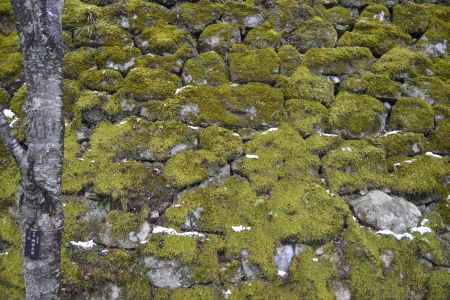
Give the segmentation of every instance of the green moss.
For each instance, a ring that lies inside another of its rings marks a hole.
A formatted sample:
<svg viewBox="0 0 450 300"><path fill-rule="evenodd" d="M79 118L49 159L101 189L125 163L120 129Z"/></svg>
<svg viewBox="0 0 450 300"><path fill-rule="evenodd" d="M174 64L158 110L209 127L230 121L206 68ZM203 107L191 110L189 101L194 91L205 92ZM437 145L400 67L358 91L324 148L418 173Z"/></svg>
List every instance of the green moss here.
<svg viewBox="0 0 450 300"><path fill-rule="evenodd" d="M306 52L308 49L315 48L329 48L334 47L337 40L337 34L334 26L323 19L319 17L315 17L301 24L298 29L295 30L292 35L289 36L288 41L294 46L302 53Z"/></svg>
<svg viewBox="0 0 450 300"><path fill-rule="evenodd" d="M283 87L286 99L294 98L301 99L318 101L324 105L329 106L334 100L334 86L332 82L323 77L314 74L307 68L301 65L289 79Z"/></svg>
<svg viewBox="0 0 450 300"><path fill-rule="evenodd" d="M296 48L291 45L282 45L278 50L278 55L280 59L280 74L287 76L291 76L302 62L303 60L303 55L300 54L296 49Z"/></svg>
<svg viewBox="0 0 450 300"><path fill-rule="evenodd" d="M158 69L149 69L141 67L137 67L132 69L125 78L122 85L118 91L121 96L134 98L134 99L139 101L158 100L162 100L173 95L178 87L181 86L181 80L175 75L171 74L166 71Z"/></svg>
<svg viewBox="0 0 450 300"><path fill-rule="evenodd" d="M23 299L23 295L25 294L25 290L22 271L22 265L23 265L21 252L19 249L9 250L7 255L0 256L0 282L3 282L0 286L0 293L3 295L8 295L9 299L19 300Z"/></svg>
<svg viewBox="0 0 450 300"><path fill-rule="evenodd" d="M336 100L330 109L330 125L333 130L339 132L344 136L354 138L358 138L377 133L381 127L381 115L384 110L383 103L372 97L365 95L358 95L345 92L340 92L336 98Z"/></svg>
<svg viewBox="0 0 450 300"><path fill-rule="evenodd" d="M423 134L408 132L400 133L380 136L373 140L374 144L379 147L385 150L387 158L395 159L399 157L409 156L413 156L423 152L427 146L427 142Z"/></svg>
<svg viewBox="0 0 450 300"><path fill-rule="evenodd" d="M19 52L8 53L4 53L0 52L3 58L0 63L0 83L4 86L8 86L14 84L18 80L19 80L22 73L22 54Z"/></svg>
<svg viewBox="0 0 450 300"><path fill-rule="evenodd" d="M7 107L8 105L9 99L9 95L6 90L5 90L2 88L0 88L0 107Z"/></svg>
<svg viewBox="0 0 450 300"><path fill-rule="evenodd" d="M287 115L287 120L290 125L297 130L304 136L309 135L319 130L325 131L328 127L327 125L328 117L328 111L326 107L317 101L291 99L286 101L285 107Z"/></svg>
<svg viewBox="0 0 450 300"><path fill-rule="evenodd" d="M178 289L174 291L171 295L170 300L181 300L188 299L209 300L213 300L218 299L217 294L214 288L205 286L206 287L200 286L199 286L187 289Z"/></svg>
<svg viewBox="0 0 450 300"><path fill-rule="evenodd" d="M64 57L64 76L69 79L77 79L82 71L88 70L95 66L95 62L94 57L95 50L91 48L82 48L78 50L66 53Z"/></svg>
<svg viewBox="0 0 450 300"><path fill-rule="evenodd" d="M223 84L228 81L227 72L223 58L220 55L213 51L203 53L198 56L188 60L185 64L183 70L183 78L185 84L205 84L215 86Z"/></svg>
<svg viewBox="0 0 450 300"><path fill-rule="evenodd" d="M416 4L412 2L408 2L406 3L402 3L402 5L395 5L393 9L393 23L403 30L405 32L412 34L417 34L424 33L427 29L430 19L430 14L428 9L425 5Z"/></svg>
<svg viewBox="0 0 450 300"><path fill-rule="evenodd" d="M298 299L298 286L291 284L287 285L259 280L254 280L256 281L245 282L238 287L233 287L231 290L231 295L229 299L234 300L248 299L257 300L274 299L293 300Z"/></svg>
<svg viewBox="0 0 450 300"><path fill-rule="evenodd" d="M259 49L268 48L278 48L281 43L281 33L277 31L271 27L267 25L263 25L252 29L247 33L244 43L248 45L253 48Z"/></svg>
<svg viewBox="0 0 450 300"><path fill-rule="evenodd" d="M410 44L412 39L411 37L396 26L389 23L384 23L373 20L367 20L363 19L356 23L355 27L351 32L347 32L339 39L338 46L357 46L369 48L375 56L380 56L389 50L395 47L404 47Z"/></svg>
<svg viewBox="0 0 450 300"><path fill-rule="evenodd" d="M154 26L145 28L142 32L137 38L138 44L141 49L146 53L148 52L160 55L170 54L174 54L183 44L187 44L193 46L194 44L193 40L187 32L180 29L173 25L159 23Z"/></svg>
<svg viewBox="0 0 450 300"><path fill-rule="evenodd" d="M80 75L80 82L87 88L92 90L103 91L111 93L115 92L123 79L121 73L115 70L108 69L96 70L92 70L83 71Z"/></svg>
<svg viewBox="0 0 450 300"><path fill-rule="evenodd" d="M142 278L138 280L134 279L127 284L125 294L127 299L146 300L151 298L152 293L152 289L147 279L146 278Z"/></svg>
<svg viewBox="0 0 450 300"><path fill-rule="evenodd" d="M445 19L441 19L436 17L432 17L426 32L417 43L417 48L424 50L428 54L433 57L445 56L447 53L441 50L440 53L433 53L435 52L427 47L430 45L440 43L445 44L450 38L450 26L448 23L448 15Z"/></svg>
<svg viewBox="0 0 450 300"><path fill-rule="evenodd" d="M89 47L112 46L122 46L122 47L130 45L132 42L130 35L123 29L117 25L108 22L103 20L101 20L91 25L87 25L80 27L76 28L73 34L73 41L75 46L80 47Z"/></svg>
<svg viewBox="0 0 450 300"><path fill-rule="evenodd" d="M343 194L351 193L369 188L384 186L390 179L387 175L387 169L384 151L371 145L365 141L358 141L347 141L341 144L339 149L330 151L323 159L323 165L326 179L332 191Z"/></svg>
<svg viewBox="0 0 450 300"><path fill-rule="evenodd" d="M310 19L316 15L321 15L315 9L306 3L294 0L280 0L276 1L277 5L271 9L268 18L268 20L278 31L291 32L298 28L301 24Z"/></svg>
<svg viewBox="0 0 450 300"><path fill-rule="evenodd" d="M384 73L394 80L399 80L416 77L420 75L425 75L427 70L431 68L432 61L419 52L414 52L405 48L393 48L382 56L379 60L374 63L371 68L374 73Z"/></svg>
<svg viewBox="0 0 450 300"><path fill-rule="evenodd" d="M118 70L124 72L133 66L136 58L141 55L140 49L133 47L128 47L112 46L110 47L103 47L96 50L95 56L95 60L97 64L100 68L110 68Z"/></svg>
<svg viewBox="0 0 450 300"><path fill-rule="evenodd" d="M367 83L366 88L366 93L371 96L381 99L395 99L399 98L400 94L400 85L397 83L391 80L388 76L384 75L378 75L370 73L366 73L363 77L366 83Z"/></svg>
<svg viewBox="0 0 450 300"><path fill-rule="evenodd" d="M312 153L316 155L323 156L330 151L334 149L338 146L339 146L342 141L342 140L339 136L333 135L328 135L318 134L316 133L311 135L304 141L306 141L307 147Z"/></svg>
<svg viewBox="0 0 450 300"><path fill-rule="evenodd" d="M114 239L128 239L129 233L132 231L137 231L139 226L141 223L142 216L127 212L123 212L118 210L111 210L106 217L107 223L111 225L111 234Z"/></svg>
<svg viewBox="0 0 450 300"><path fill-rule="evenodd" d="M224 3L222 20L233 24L237 24L243 27L249 27L253 28L262 23L263 17L260 9L256 7L252 1L239 2L237 1L228 1Z"/></svg>
<svg viewBox="0 0 450 300"><path fill-rule="evenodd" d="M232 131L216 126L209 126L201 132L199 139L199 146L203 149L210 151L216 155L221 161L221 163L225 163L236 158L243 153L243 145L240 137L235 135Z"/></svg>
<svg viewBox="0 0 450 300"><path fill-rule="evenodd" d="M190 32L195 33L199 33L203 31L206 26L213 23L221 16L222 10L222 5L204 0L202 0L196 3L183 3L175 8L177 22L182 26L186 27Z"/></svg>
<svg viewBox="0 0 450 300"><path fill-rule="evenodd" d="M171 182L176 188L181 188L199 183L207 179L210 174L217 168L220 161L216 155L206 150L193 151L190 150L183 152L176 155L168 161L164 168L164 175L170 183Z"/></svg>
<svg viewBox="0 0 450 300"><path fill-rule="evenodd" d="M450 56L446 58L436 59L433 64L432 66L432 70L434 74L440 78L440 79L448 84L450 83Z"/></svg>
<svg viewBox="0 0 450 300"><path fill-rule="evenodd" d="M434 126L434 113L433 109L426 101L416 98L409 98L403 97L398 100L394 106L392 111L391 116L389 123L389 127L393 129L398 129L422 133L426 133L431 131Z"/></svg>
<svg viewBox="0 0 450 300"><path fill-rule="evenodd" d="M255 82L274 83L275 75L279 73L280 63L280 59L274 50L269 48L262 49L250 50L244 47L238 47L234 46L229 56L230 72L232 81L238 82L240 83ZM262 60L266 63L261 64Z"/></svg>
<svg viewBox="0 0 450 300"><path fill-rule="evenodd" d="M198 241L194 238L190 237L167 235L153 235L142 251L143 254L149 256L157 257L164 260L179 260L182 264L186 264L190 265L194 264L197 256L197 245Z"/></svg>
<svg viewBox="0 0 450 300"><path fill-rule="evenodd" d="M238 172L242 174L249 179L255 189L259 193L267 193L275 186L278 180L300 181L307 178L311 175L318 171L319 163L318 158L307 151L306 144L299 134L292 128L284 124L279 130L257 135L253 140L246 144L245 150L246 154L257 155L257 159L247 157L239 161L236 167Z"/></svg>
<svg viewBox="0 0 450 300"><path fill-rule="evenodd" d="M241 40L241 34L238 26L234 24L222 23L215 23L217 24L212 24L206 27L199 37L199 48L203 51L215 51L222 55L224 55L235 43L239 43Z"/></svg>
<svg viewBox="0 0 450 300"><path fill-rule="evenodd" d="M6 149L4 148L3 144L0 144L0 208L6 208L14 204L16 191L19 184L20 176L18 168L16 166L15 160L8 154Z"/></svg>
<svg viewBox="0 0 450 300"><path fill-rule="evenodd" d="M335 27L337 31L344 31L348 29L354 22L350 9L339 6L336 6L326 10L326 16L329 22L331 22Z"/></svg>
<svg viewBox="0 0 450 300"><path fill-rule="evenodd" d="M146 28L155 25L159 23L165 23L169 22L174 21L174 17L170 10L163 6L157 3L154 3L142 0L131 0L126 2L126 10L128 18L129 26L132 30L136 32L140 32Z"/></svg>
<svg viewBox="0 0 450 300"><path fill-rule="evenodd" d="M20 52L20 42L19 37L16 32L5 35L4 35L0 33L0 53L4 54L2 53L8 54L12 52Z"/></svg>
<svg viewBox="0 0 450 300"><path fill-rule="evenodd" d="M64 80L64 98L63 96L64 110L65 112L67 117L70 117L72 113L73 108L73 104L77 101L79 97L81 92L80 93L81 86L79 82L74 80Z"/></svg>
<svg viewBox="0 0 450 300"><path fill-rule="evenodd" d="M428 292L427 290L427 297L430 299L442 300L446 299L450 297L450 275L447 271L444 270L440 271L436 271L432 272L427 283Z"/></svg>
<svg viewBox="0 0 450 300"><path fill-rule="evenodd" d="M442 81L439 77L433 76L420 76L406 81L402 88L403 92L407 95L420 98L426 101L430 104L443 104L447 102L450 97L450 85Z"/></svg>
<svg viewBox="0 0 450 300"><path fill-rule="evenodd" d="M431 149L440 152L446 153L450 152L450 142L447 137L450 132L450 123L449 119L450 113L450 108L445 105L434 105L435 115L435 127L431 137L431 145L432 143Z"/></svg>
<svg viewBox="0 0 450 300"><path fill-rule="evenodd" d="M101 8L95 5L90 5L83 2L79 0L68 0L65 1L63 17L62 21L64 29L72 29L82 27L80 26L95 24L95 22L103 16Z"/></svg>
<svg viewBox="0 0 450 300"><path fill-rule="evenodd" d="M369 20L374 20L374 19L381 22L385 21L386 19L389 20L391 16L389 11L384 5L378 4L371 4L364 8L364 9L359 18L359 20L364 19L362 18Z"/></svg>
<svg viewBox="0 0 450 300"><path fill-rule="evenodd" d="M65 223L64 236L64 242L85 240L88 236L88 224L82 221L82 218L88 210L88 206L86 202L82 202L78 200L68 198L71 199L64 204Z"/></svg>
<svg viewBox="0 0 450 300"><path fill-rule="evenodd" d="M348 74L361 71L362 69L366 69L374 59L369 49L360 47L341 47L337 48L322 48L310 49L306 52L303 63L311 70L321 74L334 75L340 76L338 75Z"/></svg>
<svg viewBox="0 0 450 300"><path fill-rule="evenodd" d="M82 123L90 123L90 119L85 116L90 111L100 108L103 101L103 95L97 92L91 91L84 91L80 96L77 102L73 106L74 117L73 128L77 128L81 126Z"/></svg>

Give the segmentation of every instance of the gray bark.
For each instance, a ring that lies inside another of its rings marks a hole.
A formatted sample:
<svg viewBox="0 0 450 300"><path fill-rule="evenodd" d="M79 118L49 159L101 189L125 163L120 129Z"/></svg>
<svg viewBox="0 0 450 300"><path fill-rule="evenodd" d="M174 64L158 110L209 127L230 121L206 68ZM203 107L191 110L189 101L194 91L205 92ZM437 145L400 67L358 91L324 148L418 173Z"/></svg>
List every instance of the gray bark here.
<svg viewBox="0 0 450 300"><path fill-rule="evenodd" d="M26 299L59 299L60 277L60 258L61 236L64 219L61 201L61 181L63 158L64 121L63 114L63 49L61 20L64 0L12 0L24 59L25 80L28 94L24 109L26 120L25 146L21 145L12 135L4 115L0 112L0 137L17 161L21 174L21 182L18 193L18 213L25 246L25 232L30 229L41 233L39 258L35 259L24 256L24 275L26 290Z"/></svg>

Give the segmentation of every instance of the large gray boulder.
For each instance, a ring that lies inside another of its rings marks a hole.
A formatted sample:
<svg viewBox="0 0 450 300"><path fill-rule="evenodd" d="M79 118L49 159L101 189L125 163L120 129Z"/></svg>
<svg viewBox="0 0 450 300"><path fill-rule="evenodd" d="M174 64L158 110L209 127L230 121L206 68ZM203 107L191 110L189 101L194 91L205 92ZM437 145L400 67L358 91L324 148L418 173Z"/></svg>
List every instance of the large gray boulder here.
<svg viewBox="0 0 450 300"><path fill-rule="evenodd" d="M181 265L178 261L172 260L162 260L155 257L144 257L144 266L150 270L147 272L147 276L153 286L160 288L170 288L168 289L183 288L190 287L193 283L191 277L192 272L189 267Z"/></svg>
<svg viewBox="0 0 450 300"><path fill-rule="evenodd" d="M421 212L415 205L400 197L389 195L379 190L373 190L363 196L349 200L349 201L357 218L364 223L378 230L390 230L398 234L406 232L410 228L415 227L421 219Z"/></svg>

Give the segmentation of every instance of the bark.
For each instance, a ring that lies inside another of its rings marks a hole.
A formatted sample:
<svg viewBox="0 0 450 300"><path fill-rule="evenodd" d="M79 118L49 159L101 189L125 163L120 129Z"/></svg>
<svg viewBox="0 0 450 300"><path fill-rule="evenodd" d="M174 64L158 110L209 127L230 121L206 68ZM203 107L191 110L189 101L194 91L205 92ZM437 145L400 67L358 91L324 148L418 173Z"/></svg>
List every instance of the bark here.
<svg viewBox="0 0 450 300"><path fill-rule="evenodd" d="M25 146L21 145L12 135L4 115L0 112L0 137L17 161L21 174L21 182L18 193L18 204L19 220L23 234L23 243L25 249L25 232L29 230L40 232L39 258L24 256L24 275L27 299L59 299L60 277L60 258L61 236L64 219L61 201L61 181L63 158L64 121L63 114L63 48L61 20L64 0L12 0L24 59L25 80L28 94L24 109L26 120Z"/></svg>

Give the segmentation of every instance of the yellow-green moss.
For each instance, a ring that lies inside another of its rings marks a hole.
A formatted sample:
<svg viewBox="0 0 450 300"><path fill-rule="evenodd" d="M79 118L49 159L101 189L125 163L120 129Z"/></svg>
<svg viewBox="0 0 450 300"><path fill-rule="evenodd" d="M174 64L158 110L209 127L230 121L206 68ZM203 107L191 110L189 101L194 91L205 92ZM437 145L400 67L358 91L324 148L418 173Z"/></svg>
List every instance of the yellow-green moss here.
<svg viewBox="0 0 450 300"><path fill-rule="evenodd" d="M303 56L298 52L296 48L291 45L282 45L278 50L278 55L280 59L280 74L287 76L291 76L302 62L303 60Z"/></svg>
<svg viewBox="0 0 450 300"><path fill-rule="evenodd" d="M326 16L329 22L330 22L335 25L336 30L341 31L348 29L350 25L354 23L350 9L339 6L336 6L326 10Z"/></svg>
<svg viewBox="0 0 450 300"><path fill-rule="evenodd" d="M221 16L222 10L222 5L218 3L214 3L206 0L201 0L196 3L183 3L179 5L175 8L177 22L182 26L186 27L190 32L194 33L198 33L202 32L204 28L208 25L213 23Z"/></svg>
<svg viewBox="0 0 450 300"><path fill-rule="evenodd" d="M315 17L309 20L308 20L303 23L290 35L288 39L289 43L296 47L301 53L303 53L312 48L320 48L324 47L327 48L334 47L337 40L337 34L335 29L333 25L329 23L325 20L319 17Z"/></svg>
<svg viewBox="0 0 450 300"><path fill-rule="evenodd" d="M436 271L431 273L430 278L427 283L427 289L428 287L427 295L428 299L432 299L441 300L448 299L450 296L450 274L444 270Z"/></svg>
<svg viewBox="0 0 450 300"><path fill-rule="evenodd" d="M15 198L15 194L19 183L20 177L19 171L17 167L14 159L7 152L2 143L0 143L0 209L9 207L14 204Z"/></svg>
<svg viewBox="0 0 450 300"><path fill-rule="evenodd" d="M430 19L430 15L429 11L427 7L423 5L417 4L413 2L407 2L400 5L398 4L394 6L393 11L393 23L406 32L412 34L417 34L424 33L427 29Z"/></svg>
<svg viewBox="0 0 450 300"><path fill-rule="evenodd" d="M115 70L107 69L95 70L91 70L93 69L84 71L80 75L80 82L87 88L92 90L103 91L107 92L112 93L116 91L120 85L123 79L121 73Z"/></svg>
<svg viewBox="0 0 450 300"><path fill-rule="evenodd" d="M66 0L65 2L62 22L65 29L72 29L81 27L81 26L94 24L103 16L101 8L95 5L91 5L87 4L82 1L78 0Z"/></svg>
<svg viewBox="0 0 450 300"><path fill-rule="evenodd" d="M170 10L163 6L157 3L154 3L143 0L130 0L126 2L127 20L131 29L136 32L140 32L146 28L155 25L159 23L165 23L173 21L175 19L173 14Z"/></svg>
<svg viewBox="0 0 450 300"><path fill-rule="evenodd" d="M403 87L404 93L414 97L418 97L426 101L430 104L443 104L447 102L450 97L450 85L442 81L439 77L433 76L418 76L420 77L413 78L407 81Z"/></svg>
<svg viewBox="0 0 450 300"><path fill-rule="evenodd" d="M187 289L178 289L174 291L171 295L169 299L172 300L183 300L187 299L208 300L213 300L218 299L217 293L214 288L205 286L196 286L198 287L194 287Z"/></svg>
<svg viewBox="0 0 450 300"><path fill-rule="evenodd" d="M364 8L364 9L360 15L358 21L364 18L370 21L370 20L374 20L374 19L381 22L385 22L385 21L390 19L391 16L389 11L384 5L380 4L371 4Z"/></svg>
<svg viewBox="0 0 450 300"><path fill-rule="evenodd" d="M386 153L387 158L395 159L399 157L409 156L413 156L423 152L427 146L427 142L423 134L409 132L400 133L380 136L373 140L374 144L384 149Z"/></svg>
<svg viewBox="0 0 450 300"><path fill-rule="evenodd" d="M128 239L128 236L131 231L137 231L142 220L146 216L141 215L137 215L132 213L115 210L111 210L106 217L106 222L111 225L111 234L114 239Z"/></svg>
<svg viewBox="0 0 450 300"><path fill-rule="evenodd" d="M243 150L243 145L240 137L235 135L232 131L216 126L209 126L200 133L199 140L199 146L203 149L213 152L220 160L222 164L230 160L234 159L238 156L242 154Z"/></svg>
<svg viewBox="0 0 450 300"><path fill-rule="evenodd" d="M103 20L101 20L91 25L87 25L80 27L76 28L73 34L73 41L75 46L93 47L106 46L122 46L122 47L130 45L132 42L131 38L127 31L126 31L117 25L111 23Z"/></svg>
<svg viewBox="0 0 450 300"><path fill-rule="evenodd" d="M255 27L261 23L262 23L263 19L260 9L256 7L253 1L237 2L239 1L225 1L223 8L223 13L222 20L233 24L237 24L243 27Z"/></svg>
<svg viewBox="0 0 450 300"><path fill-rule="evenodd" d="M306 141L307 147L313 154L322 156L339 146L343 139L339 136L318 134L316 133L311 135L304 141Z"/></svg>
<svg viewBox="0 0 450 300"><path fill-rule="evenodd" d="M222 23L215 23L217 24L212 24L206 27L199 37L199 48L203 51L215 51L223 55L236 43L239 43L241 40L241 34L238 26L234 24Z"/></svg>
<svg viewBox="0 0 450 300"><path fill-rule="evenodd" d="M311 134L318 130L326 131L328 118L328 111L326 107L320 103L316 101L306 100L291 99L287 100L285 105L286 113L287 114L286 118L288 122L291 126L299 131L303 136Z"/></svg>
<svg viewBox="0 0 450 300"><path fill-rule="evenodd" d="M425 101L421 99L415 98L409 98L403 97L398 100L394 106L391 115L389 122L389 127L393 129L398 129L422 133L428 133L433 129L434 125L434 112L432 107Z"/></svg>
<svg viewBox="0 0 450 300"><path fill-rule="evenodd" d="M94 57L95 50L91 48L80 48L79 50L66 53L64 57L64 76L69 79L77 79L80 75L80 73L91 68L95 66L95 62Z"/></svg>
<svg viewBox="0 0 450 300"><path fill-rule="evenodd" d="M140 49L133 47L128 47L112 46L110 47L104 47L98 48L95 54L95 60L97 64L100 68L111 68L116 69L120 71L125 71L132 66L133 66L135 58L141 55ZM129 65L129 67L122 67L116 65Z"/></svg>
<svg viewBox="0 0 450 300"><path fill-rule="evenodd" d="M151 53L160 55L169 54L174 54L183 44L194 45L194 42L191 37L187 32L180 29L173 25L159 23L151 27L146 27L142 32L137 38L139 47L146 53L150 52Z"/></svg>
<svg viewBox="0 0 450 300"><path fill-rule="evenodd" d="M22 73L22 55L20 52L6 53L0 52L3 57L0 63L0 83L4 86L8 86L14 84L18 80L19 80Z"/></svg>
<svg viewBox="0 0 450 300"><path fill-rule="evenodd" d="M275 49L279 47L281 43L281 33L277 31L271 27L266 25L264 25L251 29L247 34L244 42L248 45L253 48L261 49L266 48L275 48Z"/></svg>
<svg viewBox="0 0 450 300"><path fill-rule="evenodd" d="M213 51L203 53L198 56L188 60L185 64L183 70L183 79L185 84L205 84L215 86L223 84L227 82L228 80L227 72L223 58L220 55Z"/></svg>
<svg viewBox="0 0 450 300"><path fill-rule="evenodd" d="M69 201L65 201L64 206L65 223L64 234L64 242L86 240L88 237L88 227L90 225L82 221L82 218L89 208L86 202L79 201L79 199L72 198L68 198Z"/></svg>

